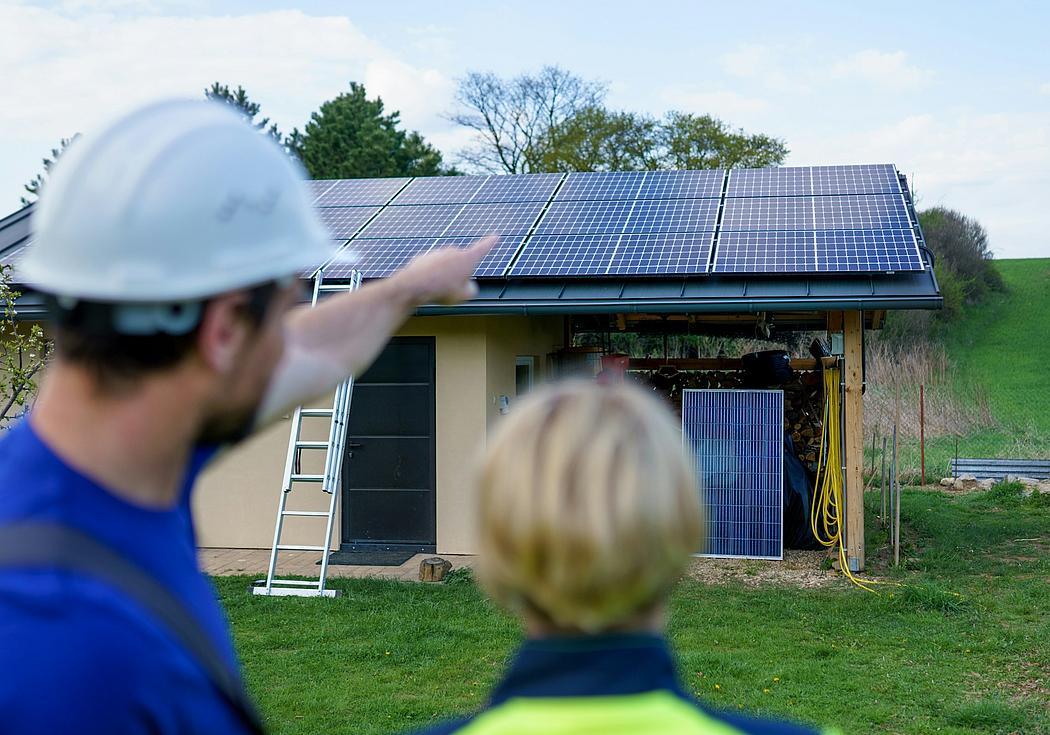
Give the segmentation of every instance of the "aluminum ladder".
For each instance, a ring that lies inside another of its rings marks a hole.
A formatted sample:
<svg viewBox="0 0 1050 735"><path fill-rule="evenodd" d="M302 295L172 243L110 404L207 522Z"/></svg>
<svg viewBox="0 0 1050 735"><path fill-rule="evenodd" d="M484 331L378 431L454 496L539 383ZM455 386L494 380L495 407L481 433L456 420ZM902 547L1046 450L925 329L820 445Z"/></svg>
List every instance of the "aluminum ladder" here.
<svg viewBox="0 0 1050 735"><path fill-rule="evenodd" d="M253 594L271 596L336 597L339 591L326 588L329 556L337 504L353 387L353 376L337 386L331 407L297 407L293 413L287 455L277 513L274 536L266 579L258 582L252 588ZM321 553L319 578L315 580L299 580L276 577L278 554L283 551L313 551ZM313 517L325 519L324 543L320 545L281 544L284 522L287 517ZM295 483L319 483L322 491L330 496L327 511L288 510L288 499ZM314 282L311 306L315 306L323 293L355 291L361 284L361 273L353 270L349 283L324 285L323 272L318 274ZM327 441L312 441L302 439L304 418L330 417L329 437ZM325 455L324 468L321 474L302 473L299 469L299 461L302 450L323 451Z"/></svg>

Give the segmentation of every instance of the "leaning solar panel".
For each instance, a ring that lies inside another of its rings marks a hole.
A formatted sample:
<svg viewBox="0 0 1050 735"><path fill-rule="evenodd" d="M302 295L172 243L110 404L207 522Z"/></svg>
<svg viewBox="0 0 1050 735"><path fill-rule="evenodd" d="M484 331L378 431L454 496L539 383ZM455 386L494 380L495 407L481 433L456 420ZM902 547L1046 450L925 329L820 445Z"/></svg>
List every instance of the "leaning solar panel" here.
<svg viewBox="0 0 1050 735"><path fill-rule="evenodd" d="M626 234L621 237L606 273L610 275L692 275L707 273L714 232L696 233L672 233Z"/></svg>
<svg viewBox="0 0 1050 735"><path fill-rule="evenodd" d="M319 207L346 206L383 206L410 180L406 178L378 178L376 179L362 179L340 180L331 181L331 186L324 190L314 202L314 206Z"/></svg>
<svg viewBox="0 0 1050 735"><path fill-rule="evenodd" d="M810 167L811 190L809 194L816 195L895 194L901 192L900 182L896 168L891 164L871 165L821 166Z"/></svg>
<svg viewBox="0 0 1050 735"><path fill-rule="evenodd" d="M784 395L782 391L750 390L707 390L687 389L682 392L682 422L684 438L700 482L707 527L705 556L781 559L783 554L783 447Z"/></svg>
<svg viewBox="0 0 1050 735"><path fill-rule="evenodd" d="M457 215L444 231L437 233L446 236L474 236L479 237L489 234L496 234L501 236L524 235L532 228L544 206L544 202L519 202L513 203L471 204L463 206Z"/></svg>
<svg viewBox="0 0 1050 735"><path fill-rule="evenodd" d="M380 207L328 207L315 210L321 221L328 229L332 238L348 238L352 236L374 215L380 211Z"/></svg>
<svg viewBox="0 0 1050 735"><path fill-rule="evenodd" d="M814 223L813 229L826 230L879 229L910 229L911 221L903 197L899 194L894 195L878 194L873 195L813 197Z"/></svg>
<svg viewBox="0 0 1050 735"><path fill-rule="evenodd" d="M575 172L569 174L555 196L555 202L585 200L628 200L636 198L645 177L646 172Z"/></svg>
<svg viewBox="0 0 1050 735"><path fill-rule="evenodd" d="M721 196L725 170L654 171L647 172L637 193L638 199L678 199L717 198Z"/></svg>
<svg viewBox="0 0 1050 735"><path fill-rule="evenodd" d="M364 278L379 278L388 276L405 265L414 257L430 250L436 240L432 238L396 238L394 239L357 239L351 242L345 250L340 252L324 270L325 278L332 279L348 278L353 270L359 270Z"/></svg>
<svg viewBox="0 0 1050 735"><path fill-rule="evenodd" d="M390 206L383 209L358 236L364 238L392 238L435 237L441 235L463 208L462 204L440 205Z"/></svg>
<svg viewBox="0 0 1050 735"><path fill-rule="evenodd" d="M565 174L554 173L548 174L491 175L472 198L471 203L498 203L503 202L548 201Z"/></svg>
<svg viewBox="0 0 1050 735"><path fill-rule="evenodd" d="M512 277L521 276L581 276L605 274L620 239L620 235L584 234L563 234L559 235L535 235L530 238L520 256L508 275Z"/></svg>
<svg viewBox="0 0 1050 735"><path fill-rule="evenodd" d="M452 204L469 202L489 177L485 176L442 176L438 177L415 178L399 195L391 204L398 205L425 204Z"/></svg>

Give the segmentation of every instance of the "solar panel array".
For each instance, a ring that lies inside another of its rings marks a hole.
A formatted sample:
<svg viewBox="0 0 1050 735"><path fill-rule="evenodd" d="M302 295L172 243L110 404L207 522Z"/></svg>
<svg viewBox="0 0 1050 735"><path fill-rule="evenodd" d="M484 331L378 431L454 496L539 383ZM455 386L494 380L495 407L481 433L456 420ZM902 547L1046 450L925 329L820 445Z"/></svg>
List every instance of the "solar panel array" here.
<svg viewBox="0 0 1050 735"><path fill-rule="evenodd" d="M440 245L465 246L483 234L498 233L501 241L477 268L476 277L513 278L596 276L673 276L744 273L793 273L888 272L924 269L907 191L893 165L800 167L744 170L662 171L370 179L308 182L321 218L335 239L358 256L357 266L366 278L387 276L417 255ZM345 256L324 269L329 278L347 275L353 263Z"/></svg>
<svg viewBox="0 0 1050 735"><path fill-rule="evenodd" d="M687 389L682 393L683 440L693 463L700 486L706 526L704 554L709 556L779 559L783 556L783 449L784 393L778 390L741 390Z"/></svg>

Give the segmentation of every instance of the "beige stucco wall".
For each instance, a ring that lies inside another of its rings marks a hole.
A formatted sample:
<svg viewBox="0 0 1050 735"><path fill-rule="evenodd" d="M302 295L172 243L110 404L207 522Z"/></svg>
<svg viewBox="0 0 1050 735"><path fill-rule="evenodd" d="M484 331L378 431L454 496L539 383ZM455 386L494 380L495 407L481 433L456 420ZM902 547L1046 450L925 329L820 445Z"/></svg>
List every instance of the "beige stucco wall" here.
<svg viewBox="0 0 1050 735"><path fill-rule="evenodd" d="M505 394L513 399L515 391L515 358L520 355L536 356L536 382L545 378L546 354L561 343L562 325L561 317L427 317L412 319L397 333L401 336L433 336L435 340L436 407L437 551L449 554L473 553L475 547L470 490L471 467L478 452L483 448L486 432L498 419L498 397ZM227 453L204 472L195 494L194 509L200 545L208 547L268 548L272 541L274 522L291 421L285 419ZM317 544L323 534L323 520L292 518L283 542L298 544ZM288 507L324 510L328 498L311 484L293 491ZM338 521L332 546L340 543Z"/></svg>

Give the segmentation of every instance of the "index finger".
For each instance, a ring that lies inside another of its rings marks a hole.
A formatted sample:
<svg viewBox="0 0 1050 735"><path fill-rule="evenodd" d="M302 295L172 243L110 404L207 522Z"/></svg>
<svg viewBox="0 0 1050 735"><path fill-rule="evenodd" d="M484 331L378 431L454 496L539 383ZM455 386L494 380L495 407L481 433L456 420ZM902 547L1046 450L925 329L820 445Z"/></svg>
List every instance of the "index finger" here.
<svg viewBox="0 0 1050 735"><path fill-rule="evenodd" d="M499 236L494 234L490 234L470 245L465 251L473 257L474 262L478 262L488 254L499 241Z"/></svg>

